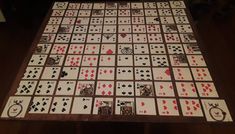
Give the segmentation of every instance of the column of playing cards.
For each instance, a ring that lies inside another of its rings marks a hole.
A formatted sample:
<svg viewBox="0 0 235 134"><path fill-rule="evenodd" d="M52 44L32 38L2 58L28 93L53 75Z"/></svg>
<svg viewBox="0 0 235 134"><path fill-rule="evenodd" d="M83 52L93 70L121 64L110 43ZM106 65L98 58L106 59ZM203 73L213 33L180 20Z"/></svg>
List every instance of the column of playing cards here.
<svg viewBox="0 0 235 134"><path fill-rule="evenodd" d="M42 117L45 115L49 121L51 116L67 116L76 117L77 115L98 116L110 116L111 120L114 115L124 118L131 116L136 119L143 115L158 121L159 117L173 117L176 119L186 119L199 118L203 121L232 121L229 111L225 102L218 94L199 47L189 20L186 7L183 1L167 1L165 2L126 2L116 3L112 2L100 3L81 3L55 2L53 6L49 17L40 38L35 45L30 59L24 68L25 71L20 73L22 78L17 80L18 84L10 93L5 103L1 117L4 118L18 118L33 119L38 116Z"/></svg>

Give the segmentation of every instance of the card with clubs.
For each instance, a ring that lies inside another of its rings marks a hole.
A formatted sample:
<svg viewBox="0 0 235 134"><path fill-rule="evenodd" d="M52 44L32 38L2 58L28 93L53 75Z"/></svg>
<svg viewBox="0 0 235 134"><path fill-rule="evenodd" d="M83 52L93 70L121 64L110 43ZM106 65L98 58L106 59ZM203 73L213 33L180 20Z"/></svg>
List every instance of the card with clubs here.
<svg viewBox="0 0 235 134"><path fill-rule="evenodd" d="M75 97L73 103L71 114L91 114L92 104L92 99L93 101L92 97Z"/></svg>
<svg viewBox="0 0 235 134"><path fill-rule="evenodd" d="M45 67L45 68L42 75L41 79L58 79L60 73L61 67Z"/></svg>
<svg viewBox="0 0 235 134"><path fill-rule="evenodd" d="M166 55L152 55L151 58L152 62L152 66L163 67L165 67L169 66L168 59Z"/></svg>
<svg viewBox="0 0 235 134"><path fill-rule="evenodd" d="M51 81L41 80L37 86L35 93L35 95L52 95L54 92L54 88L55 90L56 84L58 82L54 81Z"/></svg>
<svg viewBox="0 0 235 134"><path fill-rule="evenodd" d="M39 79L40 75L42 71L42 67L27 67L23 75L23 78L21 79Z"/></svg>
<svg viewBox="0 0 235 134"><path fill-rule="evenodd" d="M166 54L166 52L165 45L163 44L149 44L151 54Z"/></svg>
<svg viewBox="0 0 235 134"><path fill-rule="evenodd" d="M21 80L19 84L16 92L15 95L33 95L34 92L37 84L37 81L29 81Z"/></svg>
<svg viewBox="0 0 235 134"><path fill-rule="evenodd" d="M30 66L43 66L45 64L47 57L47 55L39 55L36 54L32 55L32 56L28 64Z"/></svg>
<svg viewBox="0 0 235 134"><path fill-rule="evenodd" d="M54 97L52 102L50 110L50 114L68 114L70 111L70 109L72 101L72 97Z"/></svg>
<svg viewBox="0 0 235 134"><path fill-rule="evenodd" d="M99 66L115 66L115 59L116 61L115 55L100 55Z"/></svg>
<svg viewBox="0 0 235 134"><path fill-rule="evenodd" d="M34 97L30 105L29 110L29 114L46 114L48 113L52 98L53 97Z"/></svg>
<svg viewBox="0 0 235 134"><path fill-rule="evenodd" d="M76 86L76 81L59 81L57 86L55 95L73 95L74 94L75 84Z"/></svg>

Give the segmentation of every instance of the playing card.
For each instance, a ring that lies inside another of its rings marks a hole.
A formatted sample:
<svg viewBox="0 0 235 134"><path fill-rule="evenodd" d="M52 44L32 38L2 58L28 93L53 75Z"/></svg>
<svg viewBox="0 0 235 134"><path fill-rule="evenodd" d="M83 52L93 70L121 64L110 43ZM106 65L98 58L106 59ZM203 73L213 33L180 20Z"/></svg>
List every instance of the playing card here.
<svg viewBox="0 0 235 134"><path fill-rule="evenodd" d="M132 2L131 5L131 9L143 9L143 3L141 2L137 3L139 2Z"/></svg>
<svg viewBox="0 0 235 134"><path fill-rule="evenodd" d="M57 33L58 29L59 29L59 25L46 25L45 30L44 28L44 33Z"/></svg>
<svg viewBox="0 0 235 134"><path fill-rule="evenodd" d="M79 10L66 10L65 15L65 17L77 17L78 11Z"/></svg>
<svg viewBox="0 0 235 134"><path fill-rule="evenodd" d="M202 109L200 103L198 99L180 99L180 103L183 115L184 116L199 117L203 116Z"/></svg>
<svg viewBox="0 0 235 134"><path fill-rule="evenodd" d="M167 2L157 2L157 7L160 8L170 8L169 3Z"/></svg>
<svg viewBox="0 0 235 134"><path fill-rule="evenodd" d="M80 66L82 57L81 55L67 55L64 65L67 66Z"/></svg>
<svg viewBox="0 0 235 134"><path fill-rule="evenodd" d="M149 44L150 43L162 43L163 42L162 35L161 34L157 34L153 33L155 34L149 33L151 34L147 34Z"/></svg>
<svg viewBox="0 0 235 134"><path fill-rule="evenodd" d="M118 17L118 24L131 24L131 18L129 17Z"/></svg>
<svg viewBox="0 0 235 134"><path fill-rule="evenodd" d="M138 25L132 25L132 26L133 31L132 29L133 33L146 33L146 26L144 25L140 25L136 24Z"/></svg>
<svg viewBox="0 0 235 134"><path fill-rule="evenodd" d="M179 98L180 97L197 97L198 95L197 96L197 91L194 83L192 82L176 82L176 86Z"/></svg>
<svg viewBox="0 0 235 134"><path fill-rule="evenodd" d="M153 96L154 94L154 87L152 83L152 82L147 81L141 82L143 81L137 81L139 82L135 82L135 95L138 96Z"/></svg>
<svg viewBox="0 0 235 134"><path fill-rule="evenodd" d="M146 34L135 34L131 35L133 36L133 43L147 43L147 38Z"/></svg>
<svg viewBox="0 0 235 134"><path fill-rule="evenodd" d="M69 25L67 24L72 25L75 23L76 19L75 17L64 17L61 23L62 24L66 24Z"/></svg>
<svg viewBox="0 0 235 134"><path fill-rule="evenodd" d="M116 96L134 96L134 83L130 81L117 81L116 84Z"/></svg>
<svg viewBox="0 0 235 134"><path fill-rule="evenodd" d="M105 27L104 25L103 32L104 33L116 33L116 27L118 26L114 25L106 25Z"/></svg>
<svg viewBox="0 0 235 134"><path fill-rule="evenodd" d="M98 79L101 80L114 80L115 68L113 67L99 67L98 72Z"/></svg>
<svg viewBox="0 0 235 134"><path fill-rule="evenodd" d="M112 115L113 113L113 98L95 98L94 103L93 110L93 114L98 115L96 114L101 115Z"/></svg>
<svg viewBox="0 0 235 134"><path fill-rule="evenodd" d="M55 95L73 95L74 94L75 84L76 86L76 81L59 81L57 86Z"/></svg>
<svg viewBox="0 0 235 134"><path fill-rule="evenodd" d="M179 116L179 110L178 108L177 101L176 99L168 98L158 98L157 101L159 115L164 116Z"/></svg>
<svg viewBox="0 0 235 134"><path fill-rule="evenodd" d="M89 17L91 13L91 10L79 10L78 15L78 17ZM81 8L80 7L80 9L81 9Z"/></svg>
<svg viewBox="0 0 235 134"><path fill-rule="evenodd" d="M169 66L168 59L166 55L152 55L151 58L152 62L152 66L163 67L165 67Z"/></svg>
<svg viewBox="0 0 235 134"><path fill-rule="evenodd" d="M94 80L96 77L96 68L94 67L81 67L79 76L79 80Z"/></svg>
<svg viewBox="0 0 235 134"><path fill-rule="evenodd" d="M130 16L130 10L124 9L120 9L122 10L118 10L118 16Z"/></svg>
<svg viewBox="0 0 235 134"><path fill-rule="evenodd" d="M90 23L90 18L86 17L80 17L78 16L76 21L75 24L78 25L88 25L89 21ZM91 21L91 25L94 20L95 22L95 18L92 18ZM102 19L104 18L99 18ZM102 20L102 22L103 22L103 21ZM101 22L101 24L102 24L102 23Z"/></svg>
<svg viewBox="0 0 235 134"><path fill-rule="evenodd" d="M101 47L101 52L99 53L104 54L110 55L111 54L115 54L116 50L116 44L102 44Z"/></svg>
<svg viewBox="0 0 235 134"><path fill-rule="evenodd" d="M71 42L72 43L84 43L86 38L86 34L80 34L74 33L73 35L72 33Z"/></svg>
<svg viewBox="0 0 235 134"><path fill-rule="evenodd" d="M133 54L133 49L131 44L118 44L118 54Z"/></svg>
<svg viewBox="0 0 235 134"><path fill-rule="evenodd" d="M51 16L63 16L65 12L65 10L53 10Z"/></svg>
<svg viewBox="0 0 235 134"><path fill-rule="evenodd" d="M117 17L105 17L104 20L104 24L107 24L112 25L110 24L116 25L117 21Z"/></svg>
<svg viewBox="0 0 235 134"><path fill-rule="evenodd" d="M25 71L22 79L39 79L39 77L42 71L42 67L27 67Z"/></svg>
<svg viewBox="0 0 235 134"><path fill-rule="evenodd" d="M33 65L38 66L43 66L45 63L47 56L48 55L34 55L36 54L32 55L32 56L28 64L30 66L35 66Z"/></svg>
<svg viewBox="0 0 235 134"><path fill-rule="evenodd" d="M145 9L145 16L158 16L157 10L155 9L153 9L149 10Z"/></svg>
<svg viewBox="0 0 235 134"><path fill-rule="evenodd" d="M205 60L204 59L202 55L187 55L188 61L190 66L206 66Z"/></svg>
<svg viewBox="0 0 235 134"><path fill-rule="evenodd" d="M134 76L133 72L133 68L131 67L117 67L116 71L117 69L116 74L116 79L119 80L133 80L133 74Z"/></svg>
<svg viewBox="0 0 235 134"><path fill-rule="evenodd" d="M116 98L115 105L116 105L115 108L115 114L118 115L134 115L135 113L135 107L134 98Z"/></svg>
<svg viewBox="0 0 235 134"><path fill-rule="evenodd" d="M150 66L150 57L147 55L134 55L134 65L137 66Z"/></svg>
<svg viewBox="0 0 235 134"><path fill-rule="evenodd" d="M168 53L171 54L184 54L184 52L183 48L181 44L167 44Z"/></svg>
<svg viewBox="0 0 235 134"><path fill-rule="evenodd" d="M101 41L101 34L88 34L87 37L87 41L86 39L87 43L100 43Z"/></svg>
<svg viewBox="0 0 235 134"><path fill-rule="evenodd" d="M174 17L176 24L189 24L189 22L187 16L176 16Z"/></svg>
<svg viewBox="0 0 235 134"><path fill-rule="evenodd" d="M131 33L132 29L131 25L118 25L118 32L121 33Z"/></svg>
<svg viewBox="0 0 235 134"><path fill-rule="evenodd" d="M72 34L57 34L55 41L55 43L69 43L71 35Z"/></svg>
<svg viewBox="0 0 235 134"><path fill-rule="evenodd" d="M184 9L172 9L173 15L176 16L182 16L186 15L186 13Z"/></svg>
<svg viewBox="0 0 235 134"><path fill-rule="evenodd" d="M102 36L102 43L116 43L116 38L117 40L116 35L117 34L110 33L103 33ZM105 32L104 30L103 32Z"/></svg>
<svg viewBox="0 0 235 134"><path fill-rule="evenodd" d="M47 58L46 62L46 66L62 66L64 59L64 55L51 55Z"/></svg>
<svg viewBox="0 0 235 134"><path fill-rule="evenodd" d="M105 7L105 3L94 3L93 5L93 9L104 9Z"/></svg>
<svg viewBox="0 0 235 134"><path fill-rule="evenodd" d="M134 16L144 16L144 11L141 9L131 9L131 15Z"/></svg>
<svg viewBox="0 0 235 134"><path fill-rule="evenodd" d="M145 18L143 17L138 17L140 16L136 17L132 17L132 24L145 24Z"/></svg>
<svg viewBox="0 0 235 134"><path fill-rule="evenodd" d="M212 81L212 79L210 75L209 70L206 68L191 68L193 76L196 81Z"/></svg>
<svg viewBox="0 0 235 134"><path fill-rule="evenodd" d="M117 58L117 66L133 66L133 56L131 55L118 55Z"/></svg>
<svg viewBox="0 0 235 134"><path fill-rule="evenodd" d="M177 25L177 27L179 31L179 33L192 33L193 32L191 26L189 25Z"/></svg>
<svg viewBox="0 0 235 134"><path fill-rule="evenodd" d="M153 98L136 98L136 114L139 115L156 115L155 99Z"/></svg>
<svg viewBox="0 0 235 134"><path fill-rule="evenodd" d="M45 44L49 43L53 43L55 38L56 34L50 34L52 33L48 34L42 34L42 35L39 41L40 44L44 44L45 42Z"/></svg>
<svg viewBox="0 0 235 134"><path fill-rule="evenodd" d="M130 3L120 1L118 4L119 4L118 7L119 5L119 9L129 9L130 7Z"/></svg>
<svg viewBox="0 0 235 134"><path fill-rule="evenodd" d="M160 22L160 21L159 17L145 17L146 23L147 24L159 24Z"/></svg>
<svg viewBox="0 0 235 134"><path fill-rule="evenodd" d="M68 2L55 2L52 8L53 9L66 9L68 5Z"/></svg>
<svg viewBox="0 0 235 134"><path fill-rule="evenodd" d="M135 80L152 80L152 75L151 68L143 67L136 67L135 70Z"/></svg>
<svg viewBox="0 0 235 134"><path fill-rule="evenodd" d="M171 8L186 8L186 5L185 7L184 1L169 1L170 3Z"/></svg>
<svg viewBox="0 0 235 134"><path fill-rule="evenodd" d="M164 44L151 44L149 45L151 54L166 54L166 50Z"/></svg>
<svg viewBox="0 0 235 134"><path fill-rule="evenodd" d="M148 45L144 44L134 44L133 48L134 46L134 54L149 54L149 50Z"/></svg>
<svg viewBox="0 0 235 134"><path fill-rule="evenodd" d="M161 24L175 24L174 20L172 16L166 16L168 17L163 16L165 17L160 17Z"/></svg>
<svg viewBox="0 0 235 134"><path fill-rule="evenodd" d="M159 9L158 8L159 16L172 16L172 14L171 9Z"/></svg>
<svg viewBox="0 0 235 134"><path fill-rule="evenodd" d="M58 79L60 72L61 67L45 67L45 68L42 75L41 79Z"/></svg>
<svg viewBox="0 0 235 134"><path fill-rule="evenodd" d="M69 9L79 9L80 7L80 3L69 3L68 8Z"/></svg>
<svg viewBox="0 0 235 134"><path fill-rule="evenodd" d="M207 121L214 122L214 121L217 122L231 122L233 121L229 111L228 109L225 101L220 99L203 99L201 100L204 111Z"/></svg>
<svg viewBox="0 0 235 134"><path fill-rule="evenodd" d="M146 24L147 33L161 33L160 25L148 24L147 26Z"/></svg>
<svg viewBox="0 0 235 134"><path fill-rule="evenodd" d="M34 48L34 53L37 54L48 54L49 53L51 48L51 44L39 44L35 47L37 48Z"/></svg>
<svg viewBox="0 0 235 134"><path fill-rule="evenodd" d="M154 81L155 80L171 80L171 73L169 68L167 67L162 68L164 67L160 68L152 68L153 74Z"/></svg>
<svg viewBox="0 0 235 134"><path fill-rule="evenodd" d="M173 85L172 82L154 82L155 88L156 96L173 97L175 96L174 91Z"/></svg>
<svg viewBox="0 0 235 134"><path fill-rule="evenodd" d="M72 25L60 25L60 27L58 29L58 33L72 33L73 31L74 26Z"/></svg>
<svg viewBox="0 0 235 134"><path fill-rule="evenodd" d="M196 82L196 84L198 91L200 97L219 97L215 87L214 83L210 82Z"/></svg>
<svg viewBox="0 0 235 134"><path fill-rule="evenodd" d="M73 103L71 114L89 114L91 113L92 103L92 97L75 97Z"/></svg>
<svg viewBox="0 0 235 134"><path fill-rule="evenodd" d="M42 80L44 81L39 81L39 85L38 83L35 93L35 95L52 95L54 92L54 88L55 90L56 84L58 82L54 81L46 81Z"/></svg>
<svg viewBox="0 0 235 134"><path fill-rule="evenodd" d="M103 29L102 25L90 25L89 28L89 33L101 33L102 31L102 27Z"/></svg>
<svg viewBox="0 0 235 134"><path fill-rule="evenodd" d="M179 54L175 55L170 55L170 59L172 67L173 66L188 66L186 55L182 54Z"/></svg>
<svg viewBox="0 0 235 134"><path fill-rule="evenodd" d="M16 92L15 95L33 95L35 88L37 84L37 81L29 81L21 80L19 84Z"/></svg>
<svg viewBox="0 0 235 134"><path fill-rule="evenodd" d="M73 33L87 33L88 29L88 26L86 25L76 25L75 24Z"/></svg>
<svg viewBox="0 0 235 134"><path fill-rule="evenodd" d="M115 60L115 55L100 55L99 66L115 66L115 62L116 58Z"/></svg>
<svg viewBox="0 0 235 134"><path fill-rule="evenodd" d="M93 81L78 81L77 83L76 90L75 94L81 96L89 96L93 95L95 84L95 82Z"/></svg>
<svg viewBox="0 0 235 134"><path fill-rule="evenodd" d="M83 53L84 48L84 44L70 44L69 51L68 49L68 54L78 54L78 55Z"/></svg>
<svg viewBox="0 0 235 134"><path fill-rule="evenodd" d="M132 34L121 33L123 34L118 34L118 43L131 43L132 41Z"/></svg>
<svg viewBox="0 0 235 134"><path fill-rule="evenodd" d="M70 109L72 101L72 97L54 97L50 110L50 114L68 114L70 111Z"/></svg>
<svg viewBox="0 0 235 134"><path fill-rule="evenodd" d="M166 33L177 33L178 31L177 30L177 26L174 24L164 24L166 25L162 25L163 32Z"/></svg>
<svg viewBox="0 0 235 134"><path fill-rule="evenodd" d="M95 44L86 44L84 54L99 54L100 46L101 45Z"/></svg>
<svg viewBox="0 0 235 134"><path fill-rule="evenodd" d="M106 9L117 9L118 5L117 3L111 2L106 2Z"/></svg>
<svg viewBox="0 0 235 134"><path fill-rule="evenodd" d="M184 43L196 43L197 41L193 33L188 33L186 34L180 34L181 41Z"/></svg>
<svg viewBox="0 0 235 134"><path fill-rule="evenodd" d="M61 23L62 19L62 17L50 17L47 24L50 25L54 24L59 25Z"/></svg>
<svg viewBox="0 0 235 134"><path fill-rule="evenodd" d="M180 43L180 39L178 34L166 33L168 34L164 34L164 36L166 43Z"/></svg>
<svg viewBox="0 0 235 134"><path fill-rule="evenodd" d="M92 7L93 3L81 3L80 9L92 9Z"/></svg>
<svg viewBox="0 0 235 134"><path fill-rule="evenodd" d="M105 12L105 16L117 16L117 10L111 9L106 9Z"/></svg>
<svg viewBox="0 0 235 134"><path fill-rule="evenodd" d="M24 118L25 115L31 99L31 97L19 96L21 97L15 96L10 96L5 106L1 116L3 118Z"/></svg>
<svg viewBox="0 0 235 134"><path fill-rule="evenodd" d="M186 54L201 54L201 52L199 46L196 44L183 44L184 49Z"/></svg>
<svg viewBox="0 0 235 134"><path fill-rule="evenodd" d="M51 54L65 54L68 46L68 44L54 44L51 51Z"/></svg>
<svg viewBox="0 0 235 134"><path fill-rule="evenodd" d="M84 55L82 59L82 65L80 66L88 66L92 67L93 66L97 66L98 59L98 55Z"/></svg>
<svg viewBox="0 0 235 134"><path fill-rule="evenodd" d="M46 114L48 113L52 98L53 97L34 97L33 100L30 105L29 109L29 113L32 114Z"/></svg>
<svg viewBox="0 0 235 134"><path fill-rule="evenodd" d="M147 8L151 8L156 9L156 3L154 2L144 2L144 7Z"/></svg>
<svg viewBox="0 0 235 134"><path fill-rule="evenodd" d="M175 80L180 80L178 81L187 80L192 80L192 76L190 72L189 68L173 68L173 71Z"/></svg>

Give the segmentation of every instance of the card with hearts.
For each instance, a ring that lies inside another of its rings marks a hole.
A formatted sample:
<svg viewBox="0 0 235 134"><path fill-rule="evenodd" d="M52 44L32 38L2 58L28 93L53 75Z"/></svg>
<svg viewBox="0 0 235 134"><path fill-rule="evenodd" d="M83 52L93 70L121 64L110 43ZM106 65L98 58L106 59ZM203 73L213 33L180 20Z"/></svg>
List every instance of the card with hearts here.
<svg viewBox="0 0 235 134"><path fill-rule="evenodd" d="M71 114L89 114L91 113L92 105L92 99L93 101L92 97L75 97L73 103Z"/></svg>
<svg viewBox="0 0 235 134"><path fill-rule="evenodd" d="M203 116L202 109L200 103L198 99L180 99L180 103L183 115L183 116L196 117L201 117Z"/></svg>
<svg viewBox="0 0 235 134"><path fill-rule="evenodd" d="M100 51L101 54L105 54L109 55L117 53L116 52L116 45L114 44L102 44L101 47L101 51L100 49L101 53Z"/></svg>
<svg viewBox="0 0 235 134"><path fill-rule="evenodd" d="M99 67L98 72L98 80L114 80L115 70L115 68L113 67Z"/></svg>
<svg viewBox="0 0 235 134"><path fill-rule="evenodd" d="M100 55L99 66L115 66L115 64L116 60L115 55Z"/></svg>
<svg viewBox="0 0 235 134"><path fill-rule="evenodd" d="M55 90L56 84L58 82L54 81L50 81L43 80L39 81L39 82L36 89L35 94L36 95L52 95L54 92L54 88Z"/></svg>
<svg viewBox="0 0 235 134"><path fill-rule="evenodd" d="M152 68L153 74L154 81L155 80L171 80L171 75L170 68L166 67L160 67L162 68L158 67L160 68Z"/></svg>
<svg viewBox="0 0 235 134"><path fill-rule="evenodd" d="M96 44L86 44L84 52L84 54L99 54L100 49L100 45Z"/></svg>
<svg viewBox="0 0 235 134"><path fill-rule="evenodd" d="M174 89L172 82L154 82L155 88L156 96L165 97L173 97L175 96Z"/></svg>
<svg viewBox="0 0 235 134"><path fill-rule="evenodd" d="M114 95L119 96L134 96L134 83L131 81L117 81L116 84L116 90L115 88L116 94Z"/></svg>
<svg viewBox="0 0 235 134"><path fill-rule="evenodd" d="M177 100L173 98L157 98L157 102L159 115L164 116L179 116L179 109L177 104Z"/></svg>
<svg viewBox="0 0 235 134"><path fill-rule="evenodd" d="M34 97L30 105L29 110L29 114L46 114L48 113L52 98L53 97Z"/></svg>
<svg viewBox="0 0 235 134"><path fill-rule="evenodd" d="M113 98L105 98L97 97L96 99L95 97L93 109L93 114L96 115L112 115L113 113Z"/></svg>
<svg viewBox="0 0 235 134"><path fill-rule="evenodd" d="M137 82L136 80L135 85L135 95L138 96L149 97L154 95L154 87L152 82L148 81L145 81L141 82L143 81L139 81Z"/></svg>
<svg viewBox="0 0 235 134"><path fill-rule="evenodd" d="M55 95L73 95L74 94L75 84L76 86L76 81L59 81L57 86Z"/></svg>
<svg viewBox="0 0 235 134"><path fill-rule="evenodd" d="M116 79L119 80L133 80L133 74L134 76L133 72L133 68L131 67L117 67L116 72Z"/></svg>
<svg viewBox="0 0 235 134"><path fill-rule="evenodd" d="M187 55L188 61L190 66L206 66L205 60L204 59L202 55Z"/></svg>
<svg viewBox="0 0 235 134"><path fill-rule="evenodd" d="M81 67L79 77L78 79L81 80L94 80L96 77L96 69L98 68L94 67Z"/></svg>
<svg viewBox="0 0 235 134"><path fill-rule="evenodd" d="M173 68L173 71L175 80L181 81L186 80L187 81L191 81L192 80L192 76L189 68Z"/></svg>
<svg viewBox="0 0 235 134"><path fill-rule="evenodd" d="M178 94L179 97L198 97L196 87L194 83L192 82L176 82L176 84L175 82Z"/></svg>
<svg viewBox="0 0 235 134"><path fill-rule="evenodd" d="M156 115L156 111L155 100L154 98L136 98L136 114L139 115Z"/></svg>
<svg viewBox="0 0 235 134"><path fill-rule="evenodd" d="M77 81L76 91L75 94L81 96L92 96L94 92L95 88L95 82L93 81Z"/></svg>
<svg viewBox="0 0 235 134"><path fill-rule="evenodd" d="M196 81L212 81L211 75L210 74L208 68L191 68L193 76Z"/></svg>
<svg viewBox="0 0 235 134"><path fill-rule="evenodd" d="M135 103L134 98L116 98L115 105L115 114L118 115L135 115Z"/></svg>
<svg viewBox="0 0 235 134"><path fill-rule="evenodd" d="M196 82L196 84L198 91L200 97L219 97L215 87L214 83L210 82Z"/></svg>
<svg viewBox="0 0 235 134"><path fill-rule="evenodd" d="M68 114L70 111L70 109L72 101L72 97L54 97L53 100L52 105L51 103L50 114Z"/></svg>
<svg viewBox="0 0 235 134"><path fill-rule="evenodd" d="M68 54L78 54L78 55L83 53L84 48L84 44L70 44L68 51Z"/></svg>
<svg viewBox="0 0 235 134"><path fill-rule="evenodd" d="M164 34L164 36L166 43L180 43L180 39L178 34L166 33L168 34Z"/></svg>

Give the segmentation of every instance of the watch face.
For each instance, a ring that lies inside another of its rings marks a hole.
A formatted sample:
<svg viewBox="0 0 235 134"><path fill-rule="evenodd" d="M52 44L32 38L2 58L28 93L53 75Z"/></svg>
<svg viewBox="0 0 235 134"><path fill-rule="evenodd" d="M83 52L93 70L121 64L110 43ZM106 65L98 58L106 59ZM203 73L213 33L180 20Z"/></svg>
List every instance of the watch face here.
<svg viewBox="0 0 235 134"><path fill-rule="evenodd" d="M9 107L8 112L8 116L11 117L17 117L22 111L22 105L20 104L13 104L13 105Z"/></svg>
<svg viewBox="0 0 235 134"><path fill-rule="evenodd" d="M213 119L214 117L214 120L221 121L223 121L225 117L226 116L224 111L219 108L215 107L212 107L210 110L210 114Z"/></svg>

